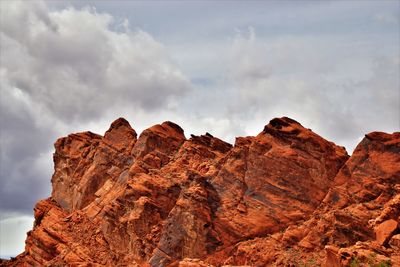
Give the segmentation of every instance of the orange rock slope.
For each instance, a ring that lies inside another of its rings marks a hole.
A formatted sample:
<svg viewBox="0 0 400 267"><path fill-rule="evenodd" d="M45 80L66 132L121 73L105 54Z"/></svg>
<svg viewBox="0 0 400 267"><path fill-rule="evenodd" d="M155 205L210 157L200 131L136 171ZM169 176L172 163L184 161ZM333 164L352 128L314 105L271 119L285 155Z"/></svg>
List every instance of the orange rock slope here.
<svg viewBox="0 0 400 267"><path fill-rule="evenodd" d="M139 137L126 120L121 118L112 123L110 129L102 136L88 132L72 134L55 142L53 188L51 197L39 202L34 209L35 221L32 231L28 232L25 251L14 259L1 262L2 266L222 266L391 266L400 266L400 133L390 134L375 132L366 135L350 158L344 148L326 140L287 117L273 119L256 137L238 137L233 146L207 133L186 139L183 130L171 121L146 129Z"/></svg>

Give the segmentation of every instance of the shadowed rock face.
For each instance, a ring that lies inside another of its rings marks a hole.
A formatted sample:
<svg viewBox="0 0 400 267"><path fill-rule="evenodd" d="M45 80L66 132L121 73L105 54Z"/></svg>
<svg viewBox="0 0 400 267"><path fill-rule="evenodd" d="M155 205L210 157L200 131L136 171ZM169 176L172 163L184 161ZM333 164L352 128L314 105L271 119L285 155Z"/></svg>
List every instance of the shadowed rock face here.
<svg viewBox="0 0 400 267"><path fill-rule="evenodd" d="M371 133L365 136L350 159L344 148L324 139L290 118L272 119L259 135L252 137L237 137L234 147L208 133L187 139L179 126L169 121L152 127L140 134L139 138L126 120L121 118L112 123L109 130L102 136L88 132L73 134L56 141L54 157L55 171L52 178L53 190L51 197L38 203L35 208L35 223L27 238L25 251L14 260L0 262L5 266L31 265L36 266L92 265L123 266L220 266L225 264L259 266L296 266L300 264L326 264L330 266L346 265L357 255L366 260L370 252L376 253L370 261L389 260L395 263L398 258L399 235L400 195L400 134Z"/></svg>

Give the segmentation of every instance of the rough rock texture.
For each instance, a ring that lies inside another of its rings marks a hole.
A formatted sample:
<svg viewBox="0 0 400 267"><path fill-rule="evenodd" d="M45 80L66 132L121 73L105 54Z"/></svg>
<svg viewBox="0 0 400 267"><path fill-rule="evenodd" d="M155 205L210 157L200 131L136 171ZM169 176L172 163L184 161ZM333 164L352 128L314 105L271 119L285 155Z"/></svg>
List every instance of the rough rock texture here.
<svg viewBox="0 0 400 267"><path fill-rule="evenodd" d="M389 134L375 132L366 135L351 156L339 171L325 197L309 219L289 226L281 233L275 233L266 237L257 238L239 243L228 255L232 255L226 263L235 264L248 264L256 266L270 265L275 266L349 266L400 266L400 250L395 246L399 243L392 239L394 235L399 233L399 229L394 229L392 221L399 222L400 208L400 133ZM382 228L385 232L383 245L380 236L376 236L374 230Z"/></svg>
<svg viewBox="0 0 400 267"><path fill-rule="evenodd" d="M351 264L390 264L400 266L400 133L389 134L376 132L368 134L358 146L350 158L344 148L322 138L292 119L284 117L271 120L261 133L253 137L238 137L233 146L207 133L187 139L179 126L171 122L165 122L145 130L139 137L126 120L120 118L114 122L103 137L89 132L69 135L56 141L54 157L55 172L52 178L53 190L51 197L38 203L35 208L35 223L32 231L28 232L25 251L13 260L0 262L2 266L312 266L345 266Z"/></svg>

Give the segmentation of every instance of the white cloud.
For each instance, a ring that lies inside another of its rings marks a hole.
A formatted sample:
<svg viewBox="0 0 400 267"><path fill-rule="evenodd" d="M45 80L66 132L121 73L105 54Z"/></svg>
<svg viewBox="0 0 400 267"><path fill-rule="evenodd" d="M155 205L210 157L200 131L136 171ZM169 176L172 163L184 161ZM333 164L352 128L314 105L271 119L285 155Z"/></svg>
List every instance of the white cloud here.
<svg viewBox="0 0 400 267"><path fill-rule="evenodd" d="M171 98L185 94L190 88L190 84L180 71L172 65L163 46L142 30L131 31L125 22L124 32L116 32L110 29L114 18L108 14L98 14L94 9L88 8L77 10L71 7L60 11L48 11L43 4L35 5L9 1L5 8L12 11L6 13L2 30L2 49L4 56L1 67L6 69L11 85L17 87L58 117L67 121L80 120L88 120L101 116L103 110L116 109L122 105L138 106L144 109L151 110L164 107L170 102Z"/></svg>
<svg viewBox="0 0 400 267"><path fill-rule="evenodd" d="M290 116L316 131L326 138L346 147L351 154L358 138L368 132L376 130L392 132L399 128L399 70L398 53L387 53L383 56L376 52L377 43L371 41L366 44L351 36L300 36L271 39L259 38L254 30L250 28L248 36L241 34L236 37L227 49L229 51L228 68L219 87L228 89L225 93L231 96L227 105L231 106L229 118L240 125L253 124L256 120L259 128L272 117L281 116ZM247 134L255 134L254 128Z"/></svg>
<svg viewBox="0 0 400 267"><path fill-rule="evenodd" d="M32 229L34 218L30 216L23 215L17 214L9 214L1 218L0 223L0 258L8 258L16 255L23 252L25 247L25 241L27 232Z"/></svg>

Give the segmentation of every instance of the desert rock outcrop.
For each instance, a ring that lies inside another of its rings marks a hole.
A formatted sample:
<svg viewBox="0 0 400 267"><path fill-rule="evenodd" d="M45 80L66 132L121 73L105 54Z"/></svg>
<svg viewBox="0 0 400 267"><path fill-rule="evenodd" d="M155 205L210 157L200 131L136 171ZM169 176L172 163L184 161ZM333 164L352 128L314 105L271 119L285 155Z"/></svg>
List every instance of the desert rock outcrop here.
<svg viewBox="0 0 400 267"><path fill-rule="evenodd" d="M126 120L121 118L112 123L109 130L102 136L89 132L73 134L55 141L53 189L51 197L39 202L34 209L35 221L32 231L28 232L25 251L14 259L0 262L2 266L246 266L346 266L352 262L400 265L399 243L400 197L400 133L389 134L377 132L367 134L350 158L344 148L326 140L288 117L272 119L257 136L237 137L234 146L207 133L187 139L179 126L171 122L165 122L143 131L139 137Z"/></svg>

